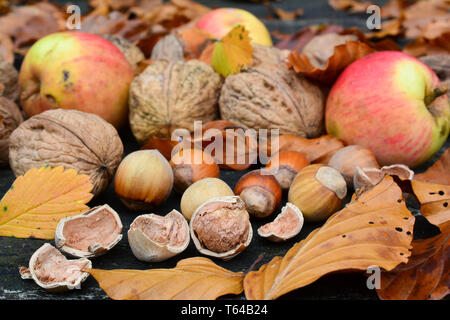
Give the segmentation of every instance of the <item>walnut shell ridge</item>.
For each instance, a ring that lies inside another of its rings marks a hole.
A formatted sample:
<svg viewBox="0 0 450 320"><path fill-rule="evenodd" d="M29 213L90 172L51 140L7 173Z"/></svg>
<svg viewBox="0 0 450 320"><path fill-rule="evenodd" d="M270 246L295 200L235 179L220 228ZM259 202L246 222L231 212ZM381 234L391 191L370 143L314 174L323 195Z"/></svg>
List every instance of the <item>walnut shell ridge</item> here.
<svg viewBox="0 0 450 320"><path fill-rule="evenodd" d="M116 170L121 160L123 152L123 145L115 128L97 115L75 110L56 109L43 112L30 118L21 124L11 135L9 153L10 165L16 177L22 175L31 168L37 168L48 165L52 167L63 166L67 169L74 169L80 174L85 174L89 176L93 187L92 194L97 195L104 191L113 178Z"/></svg>
<svg viewBox="0 0 450 320"><path fill-rule="evenodd" d="M186 62L182 61L173 62L159 61L149 66L138 76L133 81L130 88L129 106L130 110L129 118L132 131L139 143L144 144L154 137L166 138L170 137L173 130L177 128L183 128L193 131L195 120L209 121L214 120L218 117L218 98L222 82L220 76L208 65L195 59Z"/></svg>
<svg viewBox="0 0 450 320"><path fill-rule="evenodd" d="M222 88L219 104L222 118L232 122L239 126L256 129L279 129L281 134L289 134L306 138L312 138L320 136L324 130L324 120L325 96L320 87L314 84L302 76L297 75L280 63L279 65L268 64L265 66L261 65L235 75L228 76Z"/></svg>

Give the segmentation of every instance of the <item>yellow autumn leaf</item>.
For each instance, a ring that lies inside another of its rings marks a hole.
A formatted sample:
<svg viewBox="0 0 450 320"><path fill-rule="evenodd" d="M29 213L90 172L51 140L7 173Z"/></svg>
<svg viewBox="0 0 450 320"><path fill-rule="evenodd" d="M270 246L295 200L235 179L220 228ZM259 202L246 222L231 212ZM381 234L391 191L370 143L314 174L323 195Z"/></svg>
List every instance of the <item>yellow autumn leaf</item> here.
<svg viewBox="0 0 450 320"><path fill-rule="evenodd" d="M242 25L237 25L223 38L215 43L212 55L212 65L216 72L225 77L229 75L238 73L252 62L253 49L248 32Z"/></svg>
<svg viewBox="0 0 450 320"><path fill-rule="evenodd" d="M307 238L293 246L284 257L276 257L256 271L249 272L245 277L244 282L245 294L248 300L261 299L275 299L289 292L312 283L324 275L335 271L354 270L366 270L371 266L377 266L386 270L391 270L402 262L406 263L410 254L413 227L415 219L407 208L402 197L402 192L391 176L386 176L380 183L373 188L361 194L358 199L348 204L345 208L331 216L324 225L310 233Z"/></svg>
<svg viewBox="0 0 450 320"><path fill-rule="evenodd" d="M0 202L0 236L5 236L21 238L28 238L53 239L55 234L56 227L60 219L69 216L77 215L89 209L85 204L92 198L92 185L87 175L78 175L75 170L66 170L61 166L54 168L47 167L35 168L27 171L23 176L19 176L14 182L10 189L4 196Z"/></svg>
<svg viewBox="0 0 450 320"><path fill-rule="evenodd" d="M171 269L127 270L122 269L112 270L91 269L87 271L98 281L100 286L110 298L117 300L211 300L226 294L239 294L243 292L243 287L242 283L244 275L242 272L235 273L220 267L214 263L209 259L201 257L194 257L179 261L175 268Z"/></svg>

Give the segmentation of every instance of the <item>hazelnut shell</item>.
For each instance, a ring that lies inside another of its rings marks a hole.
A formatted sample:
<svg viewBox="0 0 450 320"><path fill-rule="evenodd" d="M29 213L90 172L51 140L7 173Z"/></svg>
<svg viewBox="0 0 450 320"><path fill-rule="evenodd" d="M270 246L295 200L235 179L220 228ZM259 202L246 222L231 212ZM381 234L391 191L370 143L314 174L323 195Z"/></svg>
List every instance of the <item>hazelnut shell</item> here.
<svg viewBox="0 0 450 320"><path fill-rule="evenodd" d="M95 257L104 254L113 248L122 238L121 232L123 227L118 213L112 209L108 204L95 207L79 215L64 218L59 221L55 233L55 244L58 249L74 257L85 258Z"/></svg>
<svg viewBox="0 0 450 320"><path fill-rule="evenodd" d="M82 271L92 268L92 264L90 260L83 258L72 260L67 259L54 247L50 243L45 243L31 257L28 268L22 266L19 270L22 279L32 279L41 287L46 290L53 292L62 292L74 289L81 289L81 283L84 282L89 275L89 273ZM56 277L57 275L56 271L65 272L74 270L80 273L73 281L62 280L46 282L45 279L51 277ZM45 269L42 271L40 267L45 263ZM57 270L62 263L61 270ZM73 268L66 268L70 264ZM41 277L41 272L45 274ZM46 275L46 273L50 273L50 275Z"/></svg>
<svg viewBox="0 0 450 320"><path fill-rule="evenodd" d="M274 242L280 242L288 240L294 237L299 234L303 226L304 220L302 212L294 205L291 203L287 202L285 206L281 209L281 213L275 218L275 220L260 227L257 231L260 236Z"/></svg>
<svg viewBox="0 0 450 320"><path fill-rule="evenodd" d="M138 216L132 223L128 232L128 240L133 253L138 260L149 262L158 262L166 260L184 251L188 246L190 242L189 227L187 222L181 213L174 209L164 217L153 214L146 214ZM184 233L184 241L182 234L180 243L171 240L178 240L179 233ZM149 226L147 230L145 226ZM150 235L148 232L152 232Z"/></svg>

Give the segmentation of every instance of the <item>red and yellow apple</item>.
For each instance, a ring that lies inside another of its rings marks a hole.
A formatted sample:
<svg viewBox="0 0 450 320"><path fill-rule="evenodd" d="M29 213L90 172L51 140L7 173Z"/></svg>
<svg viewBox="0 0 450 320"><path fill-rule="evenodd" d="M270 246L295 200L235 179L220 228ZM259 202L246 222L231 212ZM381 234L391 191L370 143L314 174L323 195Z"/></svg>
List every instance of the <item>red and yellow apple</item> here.
<svg viewBox="0 0 450 320"><path fill-rule="evenodd" d="M265 26L259 19L249 12L241 9L233 8L220 8L211 11L205 15L197 22L196 27L210 33L214 38L219 39L223 37L237 25L243 25L249 33L252 42L264 45L270 46L273 44L269 32Z"/></svg>
<svg viewBox="0 0 450 320"><path fill-rule="evenodd" d="M373 152L381 165L399 163L414 167L429 159L445 142L449 134L450 126L450 108L446 93L446 88L442 86L436 74L428 67L416 58L400 52L387 51L370 54L354 62L343 71L334 84L327 99L326 108L326 128L328 133L341 139L349 145L359 145L369 149Z"/></svg>
<svg viewBox="0 0 450 320"><path fill-rule="evenodd" d="M134 76L132 68L125 57L113 43L99 36L80 32L63 32L52 34L42 38L33 45L28 52L21 67L19 79L21 105L27 116L32 116L49 109L57 108L74 109L97 114L118 128L127 120L128 108L128 93L130 84Z"/></svg>

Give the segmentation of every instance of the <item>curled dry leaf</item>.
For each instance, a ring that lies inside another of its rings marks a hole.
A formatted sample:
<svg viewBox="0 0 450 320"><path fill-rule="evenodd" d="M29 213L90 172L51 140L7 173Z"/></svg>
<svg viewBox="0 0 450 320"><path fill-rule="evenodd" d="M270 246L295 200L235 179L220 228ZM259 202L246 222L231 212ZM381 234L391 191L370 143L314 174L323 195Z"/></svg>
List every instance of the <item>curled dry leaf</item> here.
<svg viewBox="0 0 450 320"><path fill-rule="evenodd" d="M432 39L428 39L422 36L409 43L404 47L403 52L413 56L418 57L427 55L442 54L448 54L450 51L450 31L442 34L438 37Z"/></svg>
<svg viewBox="0 0 450 320"><path fill-rule="evenodd" d="M44 239L53 239L55 235L55 230L59 221L66 217L80 214L88 209L85 204L91 200L92 196L90 192L92 188L88 175L78 175L75 170L66 170L61 166L52 169L49 166L38 169L34 168L27 171L24 175L17 178L9 190L4 196L0 202L0 236L5 236L21 238L26 238L30 237Z"/></svg>
<svg viewBox="0 0 450 320"><path fill-rule="evenodd" d="M427 65L436 73L440 80L442 84L450 88L450 56L449 52L444 54L437 54L425 56L418 59ZM450 95L447 95L449 99L450 102ZM450 161L450 157L448 157L448 161ZM445 184L450 184L450 183L443 183Z"/></svg>
<svg viewBox="0 0 450 320"><path fill-rule="evenodd" d="M284 257L276 257L257 271L248 272L244 280L244 288L247 299L275 299L289 292L307 285L315 281L324 275L334 271L355 270L366 270L369 266L376 265L386 270L391 270L401 263L407 261L410 254L414 218L402 200L402 192L391 177L387 176L383 181L372 189L360 195L358 199L348 204L345 208L331 216L323 226L315 230L304 240L293 246Z"/></svg>
<svg viewBox="0 0 450 320"><path fill-rule="evenodd" d="M45 2L39 2L33 5L17 6L13 6L7 15L0 17L0 29L2 33L11 37L14 41L14 45L16 49L25 46L33 44L34 42L48 34L64 30L66 25L65 14L55 5Z"/></svg>
<svg viewBox="0 0 450 320"><path fill-rule="evenodd" d="M328 3L336 10L343 10L347 11L351 13L355 13L366 12L367 8L371 5L373 4L373 2L369 2L354 0L328 0Z"/></svg>
<svg viewBox="0 0 450 320"><path fill-rule="evenodd" d="M279 19L283 21L295 20L297 18L303 15L304 11L301 7L295 10L291 11L287 11L277 7L273 5L269 2L264 2L264 5Z"/></svg>
<svg viewBox="0 0 450 320"><path fill-rule="evenodd" d="M431 183L439 184L444 185L450 185L450 149L449 147L435 163L424 172L415 175L415 180Z"/></svg>
<svg viewBox="0 0 450 320"><path fill-rule="evenodd" d="M296 51L291 52L287 59L287 66L294 69L297 72L325 84L332 84L342 70L356 60L376 51L375 49L360 41L347 41L345 44L339 45L334 48L334 53L327 61L323 68L319 68L313 65L309 60L307 56Z"/></svg>
<svg viewBox="0 0 450 320"><path fill-rule="evenodd" d="M175 268L171 269L127 270L108 270L92 269L88 271L99 283L100 286L110 298L117 300L210 300L226 294L240 294L243 290L242 279L243 281L243 273L235 273L220 267L213 263L210 259L199 257L195 257L182 260L178 262Z"/></svg>
<svg viewBox="0 0 450 320"><path fill-rule="evenodd" d="M450 219L450 186L446 185L441 185L412 180L411 182L411 186L414 193L421 206L421 214L431 223L437 226L443 231L444 226Z"/></svg>
<svg viewBox="0 0 450 320"><path fill-rule="evenodd" d="M416 240L411 243L413 247L411 256L407 264L401 264L392 271L381 273L381 283L380 287L377 291L379 298L387 300L436 300L444 298L450 291L450 258L449 254L450 234L450 225L447 224L442 233L434 237L426 239Z"/></svg>
<svg viewBox="0 0 450 320"><path fill-rule="evenodd" d="M2 33L0 33L0 57L2 57L7 62L12 64L14 61L14 46L12 41L10 37Z"/></svg>
<svg viewBox="0 0 450 320"><path fill-rule="evenodd" d="M322 163L327 164L331 157L340 149L344 147L344 143L340 140L330 135L324 135L318 138L310 139L302 138L290 135L279 135L278 146L273 142L273 139L269 140L268 143L262 143L260 146L260 152L265 152L268 156L284 151L296 151L305 155L307 159L310 163ZM264 148L268 148L265 151Z"/></svg>

